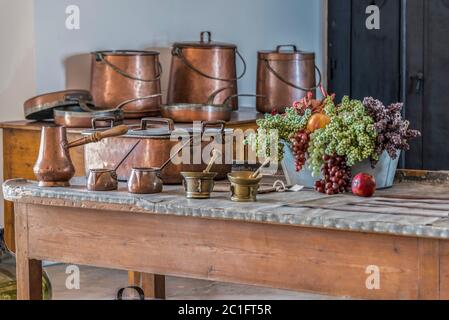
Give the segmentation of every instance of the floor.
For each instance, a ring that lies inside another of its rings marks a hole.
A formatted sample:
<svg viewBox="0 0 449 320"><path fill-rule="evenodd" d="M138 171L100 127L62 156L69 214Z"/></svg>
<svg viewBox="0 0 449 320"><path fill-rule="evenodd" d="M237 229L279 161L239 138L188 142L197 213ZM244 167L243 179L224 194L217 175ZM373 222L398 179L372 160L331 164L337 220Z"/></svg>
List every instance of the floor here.
<svg viewBox="0 0 449 320"><path fill-rule="evenodd" d="M168 277L166 282L168 299L185 300L299 300L333 300L338 298L305 293L300 293L273 289L231 284L226 284L214 282ZM114 270L101 269L89 267L80 267L80 289L69 290L66 286L66 281L71 274L66 274L67 269L67 265L54 265L45 268L51 280L53 288L53 299L58 300L114 300L118 289L127 286L127 272ZM133 298L133 293L128 291L127 296Z"/></svg>

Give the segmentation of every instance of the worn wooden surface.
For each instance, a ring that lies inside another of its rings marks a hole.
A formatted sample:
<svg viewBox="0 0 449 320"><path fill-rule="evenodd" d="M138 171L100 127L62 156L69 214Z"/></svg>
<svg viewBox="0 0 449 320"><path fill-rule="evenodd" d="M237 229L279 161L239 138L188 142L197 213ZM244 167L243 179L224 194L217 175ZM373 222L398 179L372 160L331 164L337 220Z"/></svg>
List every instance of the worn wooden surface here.
<svg viewBox="0 0 449 320"><path fill-rule="evenodd" d="M5 199L18 200L29 203L58 203L55 198L63 205L68 201L86 208L98 209L103 207L114 208L119 211L148 212L163 215L174 215L181 216L269 223L340 230L414 236L426 238L449 239L449 188L447 183L431 183L407 181L397 184L394 188L377 192L376 197L366 199L350 195L324 196L313 191L305 190L298 193L275 193L259 195L257 203L236 203L229 201L229 193L214 193L210 200L187 200L184 196L184 192L181 186L167 186L162 194L137 196L128 194L125 184L120 186L119 191L91 193L87 191L82 180L74 179L72 188L39 188L36 183L23 180L14 180L6 182L3 186Z"/></svg>

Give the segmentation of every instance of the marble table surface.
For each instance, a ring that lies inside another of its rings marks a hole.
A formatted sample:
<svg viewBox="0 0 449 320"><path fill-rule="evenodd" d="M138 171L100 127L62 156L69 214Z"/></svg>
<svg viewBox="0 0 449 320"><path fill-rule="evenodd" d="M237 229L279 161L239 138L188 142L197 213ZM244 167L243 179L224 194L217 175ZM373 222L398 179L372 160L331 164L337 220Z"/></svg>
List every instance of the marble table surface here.
<svg viewBox="0 0 449 320"><path fill-rule="evenodd" d="M260 194L256 203L236 203L231 201L228 192L215 192L209 200L189 200L185 198L183 189L179 186L166 186L163 193L154 195L131 195L126 190L126 186L122 184L117 192L88 192L85 188L84 179L72 179L72 186L67 188L39 188L36 182L19 179L6 181L2 186L5 199L11 201L36 204L97 208L103 208L107 205L123 211L163 215L170 215L214 219L234 220L258 223L267 223L359 232L377 233L428 238L449 239L449 182L428 183L424 181L406 181L396 184L393 188L379 191L371 198L361 198L350 195L325 196L310 190L303 190L299 192L289 192Z"/></svg>

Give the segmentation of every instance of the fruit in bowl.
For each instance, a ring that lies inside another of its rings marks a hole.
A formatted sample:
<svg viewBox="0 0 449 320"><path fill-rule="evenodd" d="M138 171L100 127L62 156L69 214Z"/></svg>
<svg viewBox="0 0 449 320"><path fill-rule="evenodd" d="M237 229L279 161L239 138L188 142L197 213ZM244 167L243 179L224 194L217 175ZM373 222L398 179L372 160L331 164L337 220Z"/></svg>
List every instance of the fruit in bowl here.
<svg viewBox="0 0 449 320"><path fill-rule="evenodd" d="M365 173L361 173L357 175L353 178L352 185L352 191L354 195L361 197L372 197L374 194L376 190L376 182L373 176L370 175Z"/></svg>
<svg viewBox="0 0 449 320"><path fill-rule="evenodd" d="M330 117L322 113L319 113L312 115L309 120L307 126L307 130L311 133L315 132L316 130L325 128L331 121Z"/></svg>

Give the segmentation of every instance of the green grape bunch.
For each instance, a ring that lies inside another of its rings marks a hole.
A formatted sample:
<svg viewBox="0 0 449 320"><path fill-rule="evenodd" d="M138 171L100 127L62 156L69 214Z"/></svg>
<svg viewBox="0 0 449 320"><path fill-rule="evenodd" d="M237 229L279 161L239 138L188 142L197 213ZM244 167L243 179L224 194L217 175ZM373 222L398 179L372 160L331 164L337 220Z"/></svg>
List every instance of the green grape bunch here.
<svg viewBox="0 0 449 320"><path fill-rule="evenodd" d="M305 129L309 120L312 115L312 110L307 109L302 113L296 108L287 108L285 114L278 114L274 115L270 114L265 115L264 119L261 119L256 122L259 128L256 134L249 135L246 142L252 149L256 153L258 157L263 158L271 157L272 160L281 161L284 156L284 142L289 142L291 136L300 131Z"/></svg>
<svg viewBox="0 0 449 320"><path fill-rule="evenodd" d="M375 153L375 143L377 136L373 119L368 115L362 102L358 100L352 100L348 97L343 97L341 105L336 106L332 99L326 98L324 112L331 118L331 122L325 128L315 131L311 136L310 146L308 151L309 157L308 162L308 166L315 176L318 176L324 163L323 157L326 155L332 156L337 155L342 157L346 157L347 165L351 167L355 164L371 157L375 158L379 156Z"/></svg>

